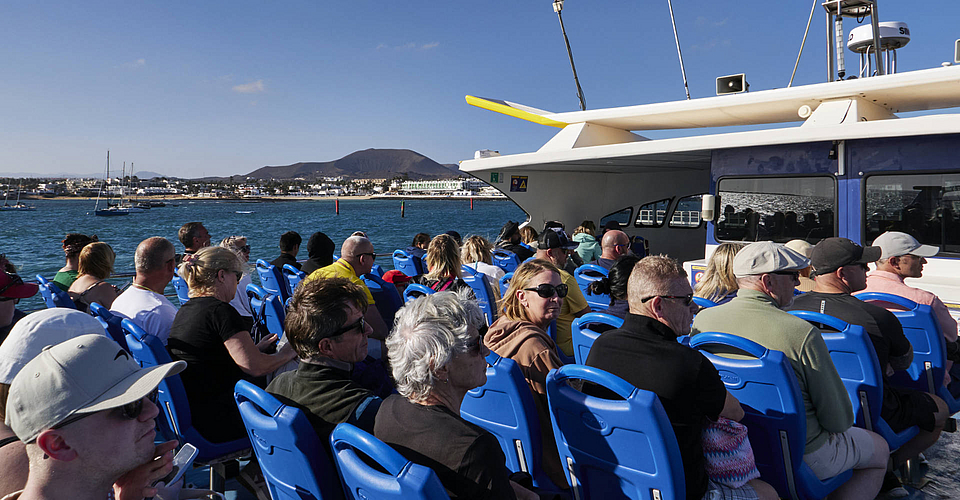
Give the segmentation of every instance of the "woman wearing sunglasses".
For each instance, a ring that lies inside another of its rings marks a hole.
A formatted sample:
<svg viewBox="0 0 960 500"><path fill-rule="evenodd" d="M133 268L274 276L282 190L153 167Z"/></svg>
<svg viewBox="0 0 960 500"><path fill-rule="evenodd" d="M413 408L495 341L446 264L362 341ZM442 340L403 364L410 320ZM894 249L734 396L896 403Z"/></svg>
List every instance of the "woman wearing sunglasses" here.
<svg viewBox="0 0 960 500"><path fill-rule="evenodd" d="M484 339L486 346L500 356L513 359L520 367L534 396L539 416L543 449L543 469L557 486L566 487L566 481L555 442L548 410L545 379L551 369L558 368L563 365L556 353L556 344L545 331L559 316L563 300L567 293L567 286L562 283L558 268L546 260L537 259L522 264L517 268L500 304L501 315L490 327Z"/></svg>
<svg viewBox="0 0 960 500"><path fill-rule="evenodd" d="M255 344L239 313L229 304L237 292L237 286L242 276L240 260L235 253L223 247L204 247L182 263L179 272L189 286L190 300L180 308L173 322L167 347L173 359L187 361L187 368L180 374L191 410L193 426L207 439L213 442L226 442L245 436L246 432L233 397L234 386L238 380L245 379L263 386L265 381L260 379L296 357L296 354L288 344L273 354L264 353L276 340L276 335L269 336L259 343Z"/></svg>
<svg viewBox="0 0 960 500"><path fill-rule="evenodd" d="M240 261L243 275L238 284L236 293L230 304L234 307L244 320L246 329L250 331L253 326L254 321L253 316L246 293L246 289L247 285L252 283L251 278L251 270L249 264L251 248L245 236L228 236L221 241L220 246L234 252Z"/></svg>

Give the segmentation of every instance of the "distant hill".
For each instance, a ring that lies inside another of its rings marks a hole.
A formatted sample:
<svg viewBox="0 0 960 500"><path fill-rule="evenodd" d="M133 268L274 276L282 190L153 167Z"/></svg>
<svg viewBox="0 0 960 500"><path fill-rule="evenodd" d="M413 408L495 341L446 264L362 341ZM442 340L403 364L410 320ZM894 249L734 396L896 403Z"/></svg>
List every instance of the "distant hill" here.
<svg viewBox="0 0 960 500"><path fill-rule="evenodd" d="M246 174L246 177L261 179L291 179L296 178L315 179L320 177L341 176L352 178L390 178L405 174L412 179L431 179L456 177L460 175L455 165L450 168L411 150L391 149L367 149L355 152L340 159L328 162L302 162L284 166L266 166Z"/></svg>
<svg viewBox="0 0 960 500"><path fill-rule="evenodd" d="M140 179L152 179L158 177L164 177L164 175L160 173L149 171L137 171L134 175Z"/></svg>

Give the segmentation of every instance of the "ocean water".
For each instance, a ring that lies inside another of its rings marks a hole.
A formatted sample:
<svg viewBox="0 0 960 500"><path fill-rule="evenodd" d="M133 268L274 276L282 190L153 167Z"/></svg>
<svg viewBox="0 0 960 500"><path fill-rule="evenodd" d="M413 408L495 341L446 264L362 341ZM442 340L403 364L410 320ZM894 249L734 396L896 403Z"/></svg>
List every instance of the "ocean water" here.
<svg viewBox="0 0 960 500"><path fill-rule="evenodd" d="M455 229L464 237L477 234L493 240L506 220L523 221L527 216L513 202L500 200L475 200L473 211L468 200L408 200L404 202L405 216L401 218L401 202L397 200L340 200L340 215L335 214L335 200L265 202L189 201L171 202L178 204L120 217L98 217L93 215L94 200L37 200L29 202L38 208L32 212L0 212L0 252L16 265L22 278L34 280L37 273L51 279L64 263L61 241L66 233L75 232L98 235L100 240L109 243L117 254L115 273L134 272L133 256L138 243L149 236L162 236L173 242L179 253L183 248L177 239L177 230L184 222L201 221L210 232L213 244L230 235L245 235L251 247L251 264L258 259L272 260L279 255L278 241L281 234L291 230L299 232L304 240L297 259L307 259L306 243L312 233L322 230L335 242L339 255L339 244L354 231L361 230L367 233L378 253L392 253L394 249L407 247L416 233L425 232L432 235ZM21 301L19 308L25 310L43 308L39 294L34 298ZM386 269L393 269L391 256L382 256L376 262ZM237 211L252 211L248 215Z"/></svg>

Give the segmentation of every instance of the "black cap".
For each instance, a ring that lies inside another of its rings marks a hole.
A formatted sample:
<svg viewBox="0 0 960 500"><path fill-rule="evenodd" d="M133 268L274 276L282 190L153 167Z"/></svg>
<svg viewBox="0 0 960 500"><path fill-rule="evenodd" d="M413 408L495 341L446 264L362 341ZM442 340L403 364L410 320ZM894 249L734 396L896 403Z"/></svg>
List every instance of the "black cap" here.
<svg viewBox="0 0 960 500"><path fill-rule="evenodd" d="M513 235L518 233L519 229L519 223L512 221L508 221L502 228L500 233L499 240L505 241L510 239Z"/></svg>
<svg viewBox="0 0 960 500"><path fill-rule="evenodd" d="M458 245L462 245L462 239L460 233L454 230L449 230L451 231L446 231L444 234L451 236L456 242Z"/></svg>
<svg viewBox="0 0 960 500"><path fill-rule="evenodd" d="M811 264L814 268L814 274L819 275L829 274L846 265L855 264L865 264L879 260L881 253L881 248L871 246L863 247L847 238L831 237L823 240L814 246L810 256Z"/></svg>
<svg viewBox="0 0 960 500"><path fill-rule="evenodd" d="M564 231L557 229L545 229L540 235L538 241L538 250L547 250L556 248L575 249L579 244L579 242L571 241L568 239Z"/></svg>
<svg viewBox="0 0 960 500"><path fill-rule="evenodd" d="M309 258L318 260L322 262L329 261L328 264L333 262L332 255L335 249L335 244L324 232L317 232L312 235L308 241L307 248Z"/></svg>

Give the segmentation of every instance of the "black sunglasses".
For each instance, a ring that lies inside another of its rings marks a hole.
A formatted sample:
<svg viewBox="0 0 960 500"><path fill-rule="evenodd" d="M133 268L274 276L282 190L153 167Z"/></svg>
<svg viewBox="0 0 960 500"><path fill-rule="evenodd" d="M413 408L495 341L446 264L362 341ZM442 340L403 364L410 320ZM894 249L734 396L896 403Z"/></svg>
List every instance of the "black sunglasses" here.
<svg viewBox="0 0 960 500"><path fill-rule="evenodd" d="M535 288L523 288L527 291L536 291L541 298L550 298L556 295L560 298L566 297L568 290L568 286L565 284L560 284L555 286L551 284L544 283L539 285Z"/></svg>
<svg viewBox="0 0 960 500"><path fill-rule="evenodd" d="M641 299L641 303L644 303L656 297L667 299L683 300L684 306L689 306L693 301L694 294L690 294L682 295L656 295L648 297Z"/></svg>
<svg viewBox="0 0 960 500"><path fill-rule="evenodd" d="M367 255L371 256L370 257L375 259L376 257L376 253L372 252L367 252L363 253L359 253L358 252L357 257L361 257Z"/></svg>
<svg viewBox="0 0 960 500"><path fill-rule="evenodd" d="M350 325L343 327L336 331L331 335L333 337L341 335L349 332L355 329L359 328L360 333L364 331L366 323L362 316L358 321Z"/></svg>
<svg viewBox="0 0 960 500"><path fill-rule="evenodd" d="M123 418L131 420L137 419L143 410L144 398L140 397L137 401L125 404L119 407ZM96 413L94 412L76 415L67 419L52 427L54 429L59 429ZM145 397L155 405L158 405L159 388L156 388Z"/></svg>
<svg viewBox="0 0 960 500"><path fill-rule="evenodd" d="M21 285L24 283L21 277L15 274L6 273L11 281L6 285L0 289L0 294L5 292L12 287ZM13 300L13 298L4 297L4 299L9 300Z"/></svg>
<svg viewBox="0 0 960 500"><path fill-rule="evenodd" d="M242 271L236 271L227 269L223 269L225 272L232 273L236 276L238 282L242 279L243 273Z"/></svg>

